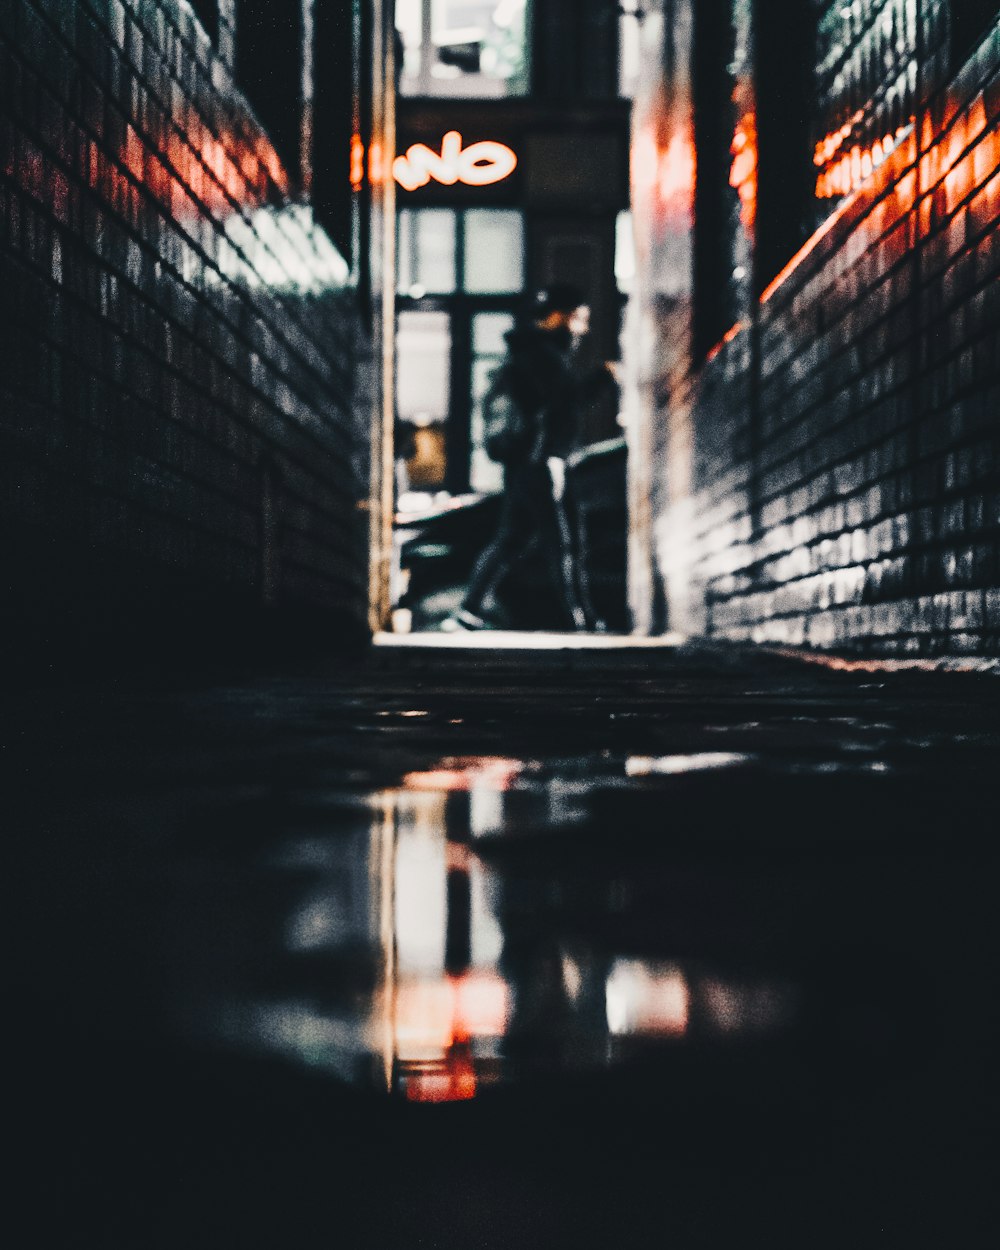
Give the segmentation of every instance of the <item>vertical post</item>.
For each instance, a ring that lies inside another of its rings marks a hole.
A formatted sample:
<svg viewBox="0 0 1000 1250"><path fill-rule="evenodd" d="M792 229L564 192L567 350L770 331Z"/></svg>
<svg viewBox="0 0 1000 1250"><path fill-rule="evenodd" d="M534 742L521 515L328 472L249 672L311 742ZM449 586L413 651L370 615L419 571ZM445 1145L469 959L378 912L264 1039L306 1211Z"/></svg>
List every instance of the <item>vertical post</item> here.
<svg viewBox="0 0 1000 1250"><path fill-rule="evenodd" d="M302 54L301 63L300 168L300 189L303 200L310 201L312 197L313 169L314 93L315 68L314 63L315 35L314 6L315 0L301 0Z"/></svg>
<svg viewBox="0 0 1000 1250"><path fill-rule="evenodd" d="M905 429L907 466L905 499L899 499L899 506L905 505L907 521L915 523L918 506L915 469L920 457L919 420L928 403L921 386L922 362L926 320L922 312L923 249L928 232L921 221L925 171L923 157L928 146L925 125L933 122L928 88L927 61L926 0L917 0L914 31L915 86L913 100L914 167L912 204L910 208L910 249L911 289L909 302L910 332L909 366L911 374L908 391L910 410ZM916 595L927 594L931 588L925 582L926 562L918 557L907 562L908 592Z"/></svg>
<svg viewBox="0 0 1000 1250"><path fill-rule="evenodd" d="M421 13L421 33L419 87L420 95L430 95L431 81L431 70L436 58L433 36L432 17L432 0L422 0Z"/></svg>
<svg viewBox="0 0 1000 1250"><path fill-rule="evenodd" d="M396 904L396 872L397 808L395 795L385 791L380 797L372 822L373 841L371 862L374 878L373 887L378 899L378 943L382 957L379 1003L381 1009L379 1022L382 1042L381 1049L382 1074L387 1092L392 1092L395 1077L396 1057L396 997L397 963L395 914Z"/></svg>
<svg viewBox="0 0 1000 1250"><path fill-rule="evenodd" d="M390 607L390 577L393 546L394 482L395 345L395 195L391 169L395 151L395 112L396 68L393 5L385 0L373 0L372 53L373 76L373 113L367 177L372 187L372 275L375 351L378 374L372 424L371 488L369 503L369 625L374 633L388 626Z"/></svg>

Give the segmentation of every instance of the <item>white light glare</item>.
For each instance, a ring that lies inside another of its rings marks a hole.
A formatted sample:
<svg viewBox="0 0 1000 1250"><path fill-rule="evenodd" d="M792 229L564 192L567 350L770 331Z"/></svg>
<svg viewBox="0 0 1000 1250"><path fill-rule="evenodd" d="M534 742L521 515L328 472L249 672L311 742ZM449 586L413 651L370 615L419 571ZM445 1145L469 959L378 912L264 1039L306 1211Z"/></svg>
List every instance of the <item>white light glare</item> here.
<svg viewBox="0 0 1000 1250"><path fill-rule="evenodd" d="M677 775L725 768L748 762L753 758L747 754L718 752L656 757L630 757L626 762L626 775L632 777L660 775Z"/></svg>
<svg viewBox="0 0 1000 1250"><path fill-rule="evenodd" d="M690 993L684 974L675 965L650 963L633 960L617 960L606 982L606 1012L609 1031L613 1035L679 1036L687 1031L689 1017Z"/></svg>

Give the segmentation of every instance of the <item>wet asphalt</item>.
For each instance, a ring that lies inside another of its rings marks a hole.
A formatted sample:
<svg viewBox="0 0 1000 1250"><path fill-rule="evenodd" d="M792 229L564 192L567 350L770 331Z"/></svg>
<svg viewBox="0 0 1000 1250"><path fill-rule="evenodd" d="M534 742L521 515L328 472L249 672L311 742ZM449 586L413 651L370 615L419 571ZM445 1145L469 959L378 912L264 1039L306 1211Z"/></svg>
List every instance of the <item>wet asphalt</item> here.
<svg viewBox="0 0 1000 1250"><path fill-rule="evenodd" d="M3 745L13 857L12 1134L28 1231L22 1246L697 1246L992 1245L996 1228L998 989L996 801L999 731L997 673L830 667L775 653L683 645L647 654L376 652L280 672L109 676L23 687L9 702Z"/></svg>

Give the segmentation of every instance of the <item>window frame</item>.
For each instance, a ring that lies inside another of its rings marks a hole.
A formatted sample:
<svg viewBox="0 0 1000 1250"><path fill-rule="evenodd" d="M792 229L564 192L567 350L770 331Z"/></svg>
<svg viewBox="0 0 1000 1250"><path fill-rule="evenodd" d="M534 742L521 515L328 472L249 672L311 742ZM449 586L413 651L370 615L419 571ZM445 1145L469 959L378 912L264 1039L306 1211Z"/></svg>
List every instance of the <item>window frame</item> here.
<svg viewBox="0 0 1000 1250"><path fill-rule="evenodd" d="M449 402L445 428L446 452L446 476L443 488L455 496L470 491L472 467L473 362L474 356L472 339L474 319L478 314L496 312L512 315L516 320L523 302L527 272L527 220L523 209L506 206L483 210L483 205L467 205L460 207L450 206L456 217L456 286L453 292L412 294L408 290L396 290L397 313L412 311L446 311L450 317L451 345ZM521 286L509 292L469 292L465 290L465 214L472 211L513 212L520 217L522 248ZM416 213L430 209L430 205L401 210Z"/></svg>

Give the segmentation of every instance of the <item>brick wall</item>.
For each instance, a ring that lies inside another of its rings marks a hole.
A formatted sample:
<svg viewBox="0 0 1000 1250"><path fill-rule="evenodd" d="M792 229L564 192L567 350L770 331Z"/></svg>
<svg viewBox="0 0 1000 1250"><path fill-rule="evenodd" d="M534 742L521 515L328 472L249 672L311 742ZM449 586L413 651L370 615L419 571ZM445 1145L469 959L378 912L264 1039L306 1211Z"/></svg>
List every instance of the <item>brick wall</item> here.
<svg viewBox="0 0 1000 1250"><path fill-rule="evenodd" d="M658 551L676 626L723 637L887 654L996 653L1000 648L1000 174L1000 27L996 26L955 75L932 63L947 57L947 40L936 40L929 58L940 82L892 152L844 199L782 274L765 291L759 304L670 398L681 439L667 451L666 476L677 459L691 463L657 519Z"/></svg>
<svg viewBox="0 0 1000 1250"><path fill-rule="evenodd" d="M355 634L364 626L366 556L355 503L362 489L352 464L360 415L352 397L360 339L346 265L305 205L289 198L287 174L216 49L184 0L0 0L0 291L5 327L0 344L0 511L8 622L51 630L57 622L121 635L180 618L191 643L225 618L229 628L249 628L265 603L320 615L327 624Z"/></svg>

